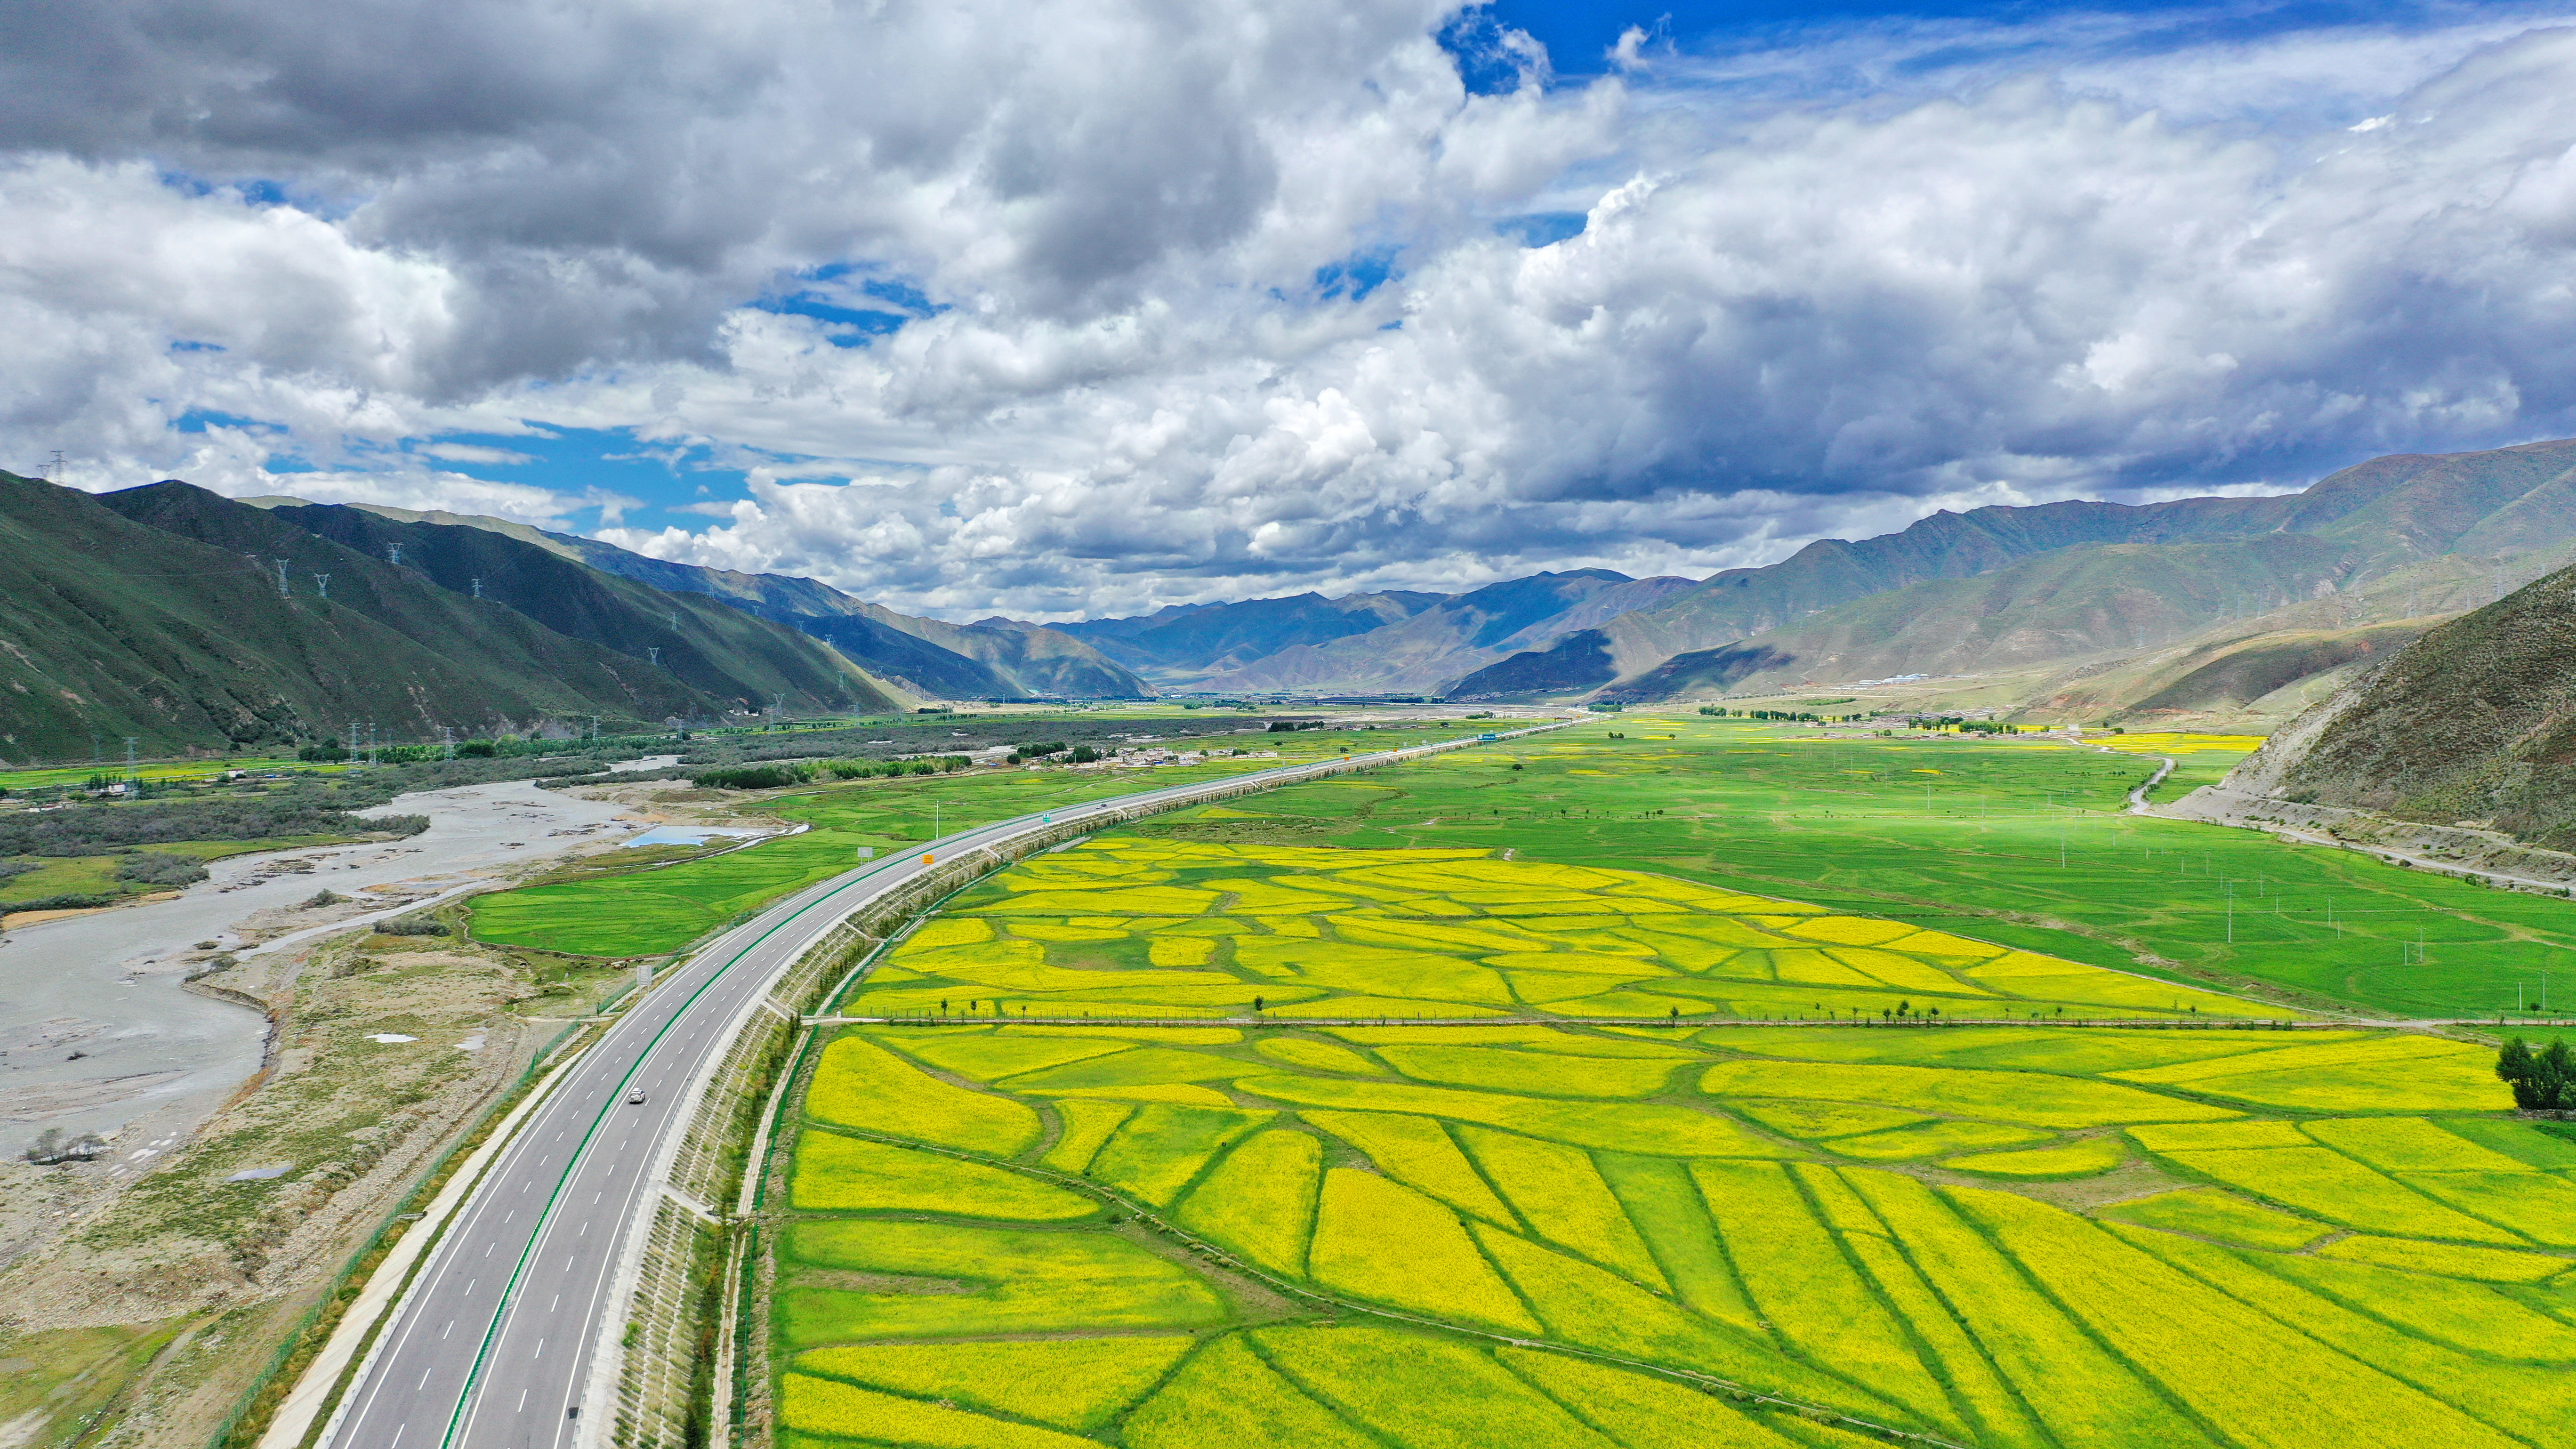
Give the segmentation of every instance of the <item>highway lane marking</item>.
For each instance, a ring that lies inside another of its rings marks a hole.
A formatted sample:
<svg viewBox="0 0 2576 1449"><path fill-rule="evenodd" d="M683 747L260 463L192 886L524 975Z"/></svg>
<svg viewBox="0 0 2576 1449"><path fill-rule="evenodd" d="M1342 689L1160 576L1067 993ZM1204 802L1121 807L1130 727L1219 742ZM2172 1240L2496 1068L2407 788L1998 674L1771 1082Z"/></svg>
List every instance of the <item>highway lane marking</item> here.
<svg viewBox="0 0 2576 1449"><path fill-rule="evenodd" d="M736 947L730 956L718 962L713 951L707 953L703 971L690 971L690 977L703 976L685 998L664 998L670 1004L652 1017L630 1017L611 1031L628 1039L651 1023L651 1035L640 1050L615 1060L603 1054L594 1058L601 1077L618 1070L621 1061L625 1062L624 1073L630 1080L644 1059L654 1054L655 1043L684 1015L699 1008L702 1002L711 1006L728 1004L728 998L738 999L742 993L739 989L709 997L706 992L719 984L736 985L745 977L728 984L723 978L740 966L769 964L778 951L770 939L816 908L831 903L846 893L873 887L852 909L922 874L910 868L909 859L899 858L856 873L838 884L824 883L800 901L786 902L773 923L762 929L745 945ZM486 1333L448 1423L442 1444L452 1444L458 1433L470 1423L469 1405L480 1376L483 1360L497 1338L505 1335L510 1311L510 1288L523 1277L528 1259L523 1255L502 1291L493 1322ZM525 1252L533 1252L551 1223L554 1195L559 1193L578 1163L590 1137L607 1118L606 1110L593 1109L595 1113L585 1131L585 1142L576 1146L556 1179L553 1193ZM1222 783L1234 786L1272 778L1281 782L1331 772L1331 766L1342 762L1326 762L1321 765L1291 767ZM1012 835L1014 826L1026 827L1025 817L976 831L968 839L988 837L998 839ZM1146 795L1134 803L1142 804L1187 796L1200 787L1176 787ZM596 1101L591 1097L575 1098L568 1096L562 1100L567 1116L579 1110L576 1101ZM674 1125L677 1119L665 1116L656 1135ZM736 941L759 925L756 920L735 934ZM598 1320L600 1307L596 1300L587 1321ZM600 1277L596 1292L607 1292L607 1276ZM1095 814L1111 808L1106 801L1091 807ZM576 1356L576 1365L591 1356L587 1350ZM576 1261L568 1260L565 1271L572 1272ZM557 1143L568 1131L568 1127L555 1135ZM587 1222L580 1233L586 1237ZM523 1182L523 1190L533 1182Z"/></svg>
<svg viewBox="0 0 2576 1449"><path fill-rule="evenodd" d="M452 1332L455 1320L451 1318L444 1327L440 1336L443 1342Z"/></svg>

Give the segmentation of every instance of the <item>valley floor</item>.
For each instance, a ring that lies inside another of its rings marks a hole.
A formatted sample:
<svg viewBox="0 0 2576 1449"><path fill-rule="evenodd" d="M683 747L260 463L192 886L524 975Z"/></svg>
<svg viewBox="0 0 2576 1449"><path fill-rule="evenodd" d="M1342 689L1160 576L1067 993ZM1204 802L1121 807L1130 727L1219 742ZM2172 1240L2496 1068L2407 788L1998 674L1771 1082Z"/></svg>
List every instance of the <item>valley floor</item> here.
<svg viewBox="0 0 2576 1449"><path fill-rule="evenodd" d="M2264 837L2116 813L2155 760L2058 746L1859 739L1633 715L1567 736L1239 801L1108 833L990 878L885 954L839 1009L887 1024L823 1028L788 1135L766 1168L745 1425L754 1442L1060 1445L1861 1444L1888 1430L1972 1445L2551 1443L2576 1398L2576 1136L2516 1118L2483 1042L2371 1026L2373 1014L2485 1007L2522 952L2564 950L2576 911ZM2111 1015L2164 1022L2149 1029L2057 1025ZM2423 932L2401 971L2370 958Z"/></svg>

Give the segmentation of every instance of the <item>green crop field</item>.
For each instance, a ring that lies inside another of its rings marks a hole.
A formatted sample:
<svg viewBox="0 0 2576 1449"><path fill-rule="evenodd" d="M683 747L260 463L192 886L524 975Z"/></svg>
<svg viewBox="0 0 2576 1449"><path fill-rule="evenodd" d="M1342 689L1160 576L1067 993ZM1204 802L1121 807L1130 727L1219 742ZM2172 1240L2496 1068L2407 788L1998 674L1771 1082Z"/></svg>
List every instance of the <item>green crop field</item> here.
<svg viewBox="0 0 2576 1449"><path fill-rule="evenodd" d="M1215 778L1335 754L1353 736L1311 734L1262 736L1260 748L1278 748L1284 757L1113 771L1008 771L871 780L787 793L760 802L763 810L811 829L703 858L607 873L585 869L582 878L475 897L472 932L482 940L585 955L638 956L672 952L784 895L858 865L861 848L890 853L931 839L934 826L945 832L1145 789ZM1371 734L1360 747L1371 751L1424 737Z"/></svg>
<svg viewBox="0 0 2576 1449"><path fill-rule="evenodd" d="M239 757L139 762L130 775L121 760L82 766L58 766L0 771L0 791L16 791L75 788L102 774L114 780L139 779L148 782L194 782L218 779L233 771L264 773L279 771L319 774L340 774L345 767L302 763L288 757L246 756Z"/></svg>
<svg viewBox="0 0 2576 1449"><path fill-rule="evenodd" d="M2513 1116L2487 1047L2413 1032L2268 1026L2293 1011L2079 960L2090 937L1960 912L1919 916L1830 881L1803 889L1712 864L1713 806L1696 855L1615 857L1620 835L1686 834L1676 814L1503 819L1453 829L1435 791L1529 791L1546 780L1527 751L1313 786L1100 836L998 874L886 955L843 1008L885 1023L842 1028L822 1051L790 1154L768 1354L787 1442L814 1449L873 1443L1207 1445L1858 1445L1891 1428L1976 1446L2558 1443L2576 1390L2576 1142ZM2135 783L2134 759L1998 746L2004 768ZM1106 1356L1080 1391L1031 1370L1033 1334L1071 1365ZM1998 854L2037 827L1992 815L1948 828ZM1625 739L1561 752L1558 773L1624 770ZM2450 917L2464 929L2512 898L2464 890ZM955 1200L926 1203L918 1187L946 1173Z"/></svg>
<svg viewBox="0 0 2576 1449"><path fill-rule="evenodd" d="M2555 980L2553 1006L2570 1000L2576 905L2383 864L2357 852L2283 843L2263 833L2123 814L2127 792L2150 777L2159 751L2182 762L2157 799L2218 778L2253 742L2225 737L2111 736L2112 749L1958 736L1882 738L1732 720L1630 713L1525 742L1461 752L1356 780L1301 786L1139 828L1144 838L1249 844L1474 849L1549 864L1643 870L2175 981L2192 981L2297 1006L2363 1005L2402 1017L2511 1015ZM1772 943L1780 980L1844 981L1886 974L1831 941ZM1711 951L1754 949L1721 937Z"/></svg>
<svg viewBox="0 0 2576 1449"><path fill-rule="evenodd" d="M1503 859L1478 848L1342 850L1121 836L1098 838L997 875L954 898L940 921L885 955L847 1006L856 1015L961 1019L1267 1016L1327 1020L1533 1016L1654 1020L2243 1018L2296 1016L2285 1009L1904 923L1835 913L1809 903L1703 886L1648 872ZM1404 1077L1449 1086L1599 1097L1648 1096L1664 1089L1676 1063L1651 1057L1566 1063L1536 1054L1428 1042L1388 1054ZM1185 1064L1150 1055L1064 1063L1027 1079L1032 1089L1176 1086L1193 1081ZM2107 1100L2129 1089L2090 1082L2061 1092ZM1914 1089L1896 1068L1884 1068L1895 1101Z"/></svg>

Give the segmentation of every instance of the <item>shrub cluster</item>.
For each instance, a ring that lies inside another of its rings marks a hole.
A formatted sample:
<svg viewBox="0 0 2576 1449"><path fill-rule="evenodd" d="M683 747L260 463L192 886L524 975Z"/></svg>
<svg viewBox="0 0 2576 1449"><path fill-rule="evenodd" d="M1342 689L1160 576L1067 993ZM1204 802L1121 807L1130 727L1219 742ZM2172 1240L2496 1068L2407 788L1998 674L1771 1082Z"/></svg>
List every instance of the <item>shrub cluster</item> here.
<svg viewBox="0 0 2576 1449"><path fill-rule="evenodd" d="M693 783L703 788L770 789L807 783L823 775L842 780L952 773L968 768L973 762L966 756L942 756L901 761L878 761L850 759L815 762L774 762L702 770L690 776Z"/></svg>
<svg viewBox="0 0 2576 1449"><path fill-rule="evenodd" d="M209 873L203 864L193 857L166 853L137 852L121 859L116 874L118 880L158 887L182 887L208 878Z"/></svg>
<svg viewBox="0 0 2576 1449"><path fill-rule="evenodd" d="M104 1139L96 1133L66 1134L61 1128L47 1128L24 1150L25 1161L39 1165L51 1165L69 1161L89 1161L107 1149Z"/></svg>
<svg viewBox="0 0 2576 1449"><path fill-rule="evenodd" d="M2519 1036L2511 1038L2501 1048L2494 1072L2510 1086L2518 1107L2524 1110L2576 1110L2576 1052L2572 1052L2564 1039L2554 1041L2537 1053Z"/></svg>
<svg viewBox="0 0 2576 1449"><path fill-rule="evenodd" d="M97 909L115 904L121 897L110 894L93 894L66 893L7 902L6 909L10 913L40 911Z"/></svg>
<svg viewBox="0 0 2576 1449"><path fill-rule="evenodd" d="M903 761L876 761L853 759L828 761L823 767L835 778L843 780L952 773L968 768L973 761L966 756L941 756Z"/></svg>
<svg viewBox="0 0 2576 1449"><path fill-rule="evenodd" d="M703 788L750 789L768 789L805 783L813 777L813 768L802 764L773 763L702 771L692 776L692 783Z"/></svg>
<svg viewBox="0 0 2576 1449"><path fill-rule="evenodd" d="M375 933L391 936L406 937L443 937L450 934L450 928L444 923L425 917L404 917L378 923L374 928Z"/></svg>
<svg viewBox="0 0 2576 1449"><path fill-rule="evenodd" d="M428 828L427 818L415 815L359 820L348 814L340 801L298 792L277 795L147 803L78 805L62 809L0 816L0 855L77 856L178 841L247 840L306 835L347 835L380 832L415 834ZM352 799L349 804L376 803Z"/></svg>

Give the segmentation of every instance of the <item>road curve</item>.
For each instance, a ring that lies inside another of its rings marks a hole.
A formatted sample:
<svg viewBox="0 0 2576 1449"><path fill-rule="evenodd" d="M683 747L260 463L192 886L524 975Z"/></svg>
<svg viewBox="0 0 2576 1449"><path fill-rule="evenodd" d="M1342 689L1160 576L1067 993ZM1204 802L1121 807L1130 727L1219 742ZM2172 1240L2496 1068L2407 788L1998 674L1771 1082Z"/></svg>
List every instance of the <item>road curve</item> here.
<svg viewBox="0 0 2576 1449"><path fill-rule="evenodd" d="M1109 810L1174 805L1251 784L1282 785L1361 764L1422 756L1482 742L1469 738L1152 790L962 831L801 890L701 949L620 1018L530 1113L463 1206L401 1301L323 1438L324 1449L567 1449L602 1443L614 1404L583 1404L602 1327L626 1311L614 1290L620 1253L630 1234L645 1231L657 1206L650 1166L685 1129L692 1087L721 1061L746 1007L844 918L925 872L924 854L940 859ZM1569 721L1499 734L1505 740L1559 727Z"/></svg>

